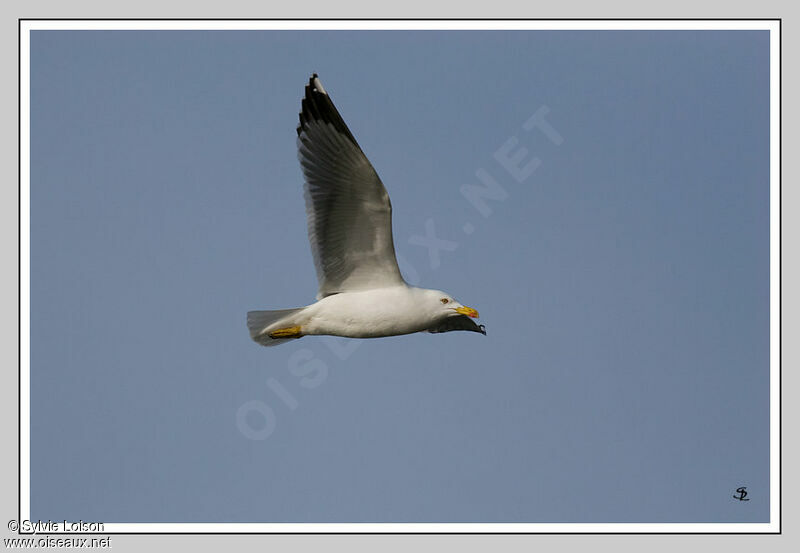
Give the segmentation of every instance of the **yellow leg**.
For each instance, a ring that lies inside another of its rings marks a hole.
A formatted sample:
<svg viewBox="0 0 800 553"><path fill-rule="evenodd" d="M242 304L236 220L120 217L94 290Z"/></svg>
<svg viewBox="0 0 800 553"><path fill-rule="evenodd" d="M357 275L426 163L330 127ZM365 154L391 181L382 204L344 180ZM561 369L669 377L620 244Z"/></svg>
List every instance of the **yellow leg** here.
<svg viewBox="0 0 800 553"><path fill-rule="evenodd" d="M269 333L269 336L274 339L285 338L298 338L302 336L301 331L301 326L294 326L292 327L284 328L275 330Z"/></svg>

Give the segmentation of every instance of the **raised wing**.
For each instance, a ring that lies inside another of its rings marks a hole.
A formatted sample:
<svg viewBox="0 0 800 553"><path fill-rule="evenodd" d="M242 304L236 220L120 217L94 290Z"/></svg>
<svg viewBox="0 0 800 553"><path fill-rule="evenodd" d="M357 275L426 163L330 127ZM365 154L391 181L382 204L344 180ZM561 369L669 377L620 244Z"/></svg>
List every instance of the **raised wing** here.
<svg viewBox="0 0 800 553"><path fill-rule="evenodd" d="M298 156L305 179L305 194L308 234L319 283L318 299L341 292L379 288L404 283L396 261L391 226L391 203L386 189L324 89L317 75L313 74L306 87L298 129Z"/></svg>

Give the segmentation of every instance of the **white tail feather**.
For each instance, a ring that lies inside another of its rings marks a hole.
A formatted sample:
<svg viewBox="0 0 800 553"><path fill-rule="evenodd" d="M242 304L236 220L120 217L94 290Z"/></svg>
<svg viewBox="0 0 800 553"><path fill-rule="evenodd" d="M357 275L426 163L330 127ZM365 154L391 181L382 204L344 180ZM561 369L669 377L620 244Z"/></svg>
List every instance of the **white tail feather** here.
<svg viewBox="0 0 800 553"><path fill-rule="evenodd" d="M265 311L250 311L247 315L247 324L252 339L263 346L274 346L297 338L271 338L268 332L278 328L296 326L290 322L293 315L303 310L304 308Z"/></svg>

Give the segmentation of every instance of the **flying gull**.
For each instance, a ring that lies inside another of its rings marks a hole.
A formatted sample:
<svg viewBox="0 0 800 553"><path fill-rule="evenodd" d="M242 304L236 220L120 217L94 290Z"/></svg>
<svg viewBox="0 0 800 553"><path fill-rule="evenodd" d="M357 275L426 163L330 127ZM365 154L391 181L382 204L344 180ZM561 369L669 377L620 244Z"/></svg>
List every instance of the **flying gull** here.
<svg viewBox="0 0 800 553"><path fill-rule="evenodd" d="M401 276L394 250L391 221L391 203L385 187L331 100L315 72L306 86L297 129L298 155L305 181L304 191L308 234L319 284L317 303L294 309L248 312L247 322L252 339L261 345L272 346L308 335L330 335L355 338L372 338L423 332L437 333L462 330L486 333L483 326L471 321L479 315L475 309L463 305L446 292L409 286Z"/></svg>

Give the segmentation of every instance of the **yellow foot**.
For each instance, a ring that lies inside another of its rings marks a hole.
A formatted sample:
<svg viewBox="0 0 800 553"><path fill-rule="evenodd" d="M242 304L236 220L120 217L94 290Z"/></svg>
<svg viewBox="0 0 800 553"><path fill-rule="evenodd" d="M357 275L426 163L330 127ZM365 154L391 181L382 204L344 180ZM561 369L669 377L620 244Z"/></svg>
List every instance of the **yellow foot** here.
<svg viewBox="0 0 800 553"><path fill-rule="evenodd" d="M269 336L274 339L289 338L298 338L302 336L300 326L294 326L275 330L269 333Z"/></svg>

